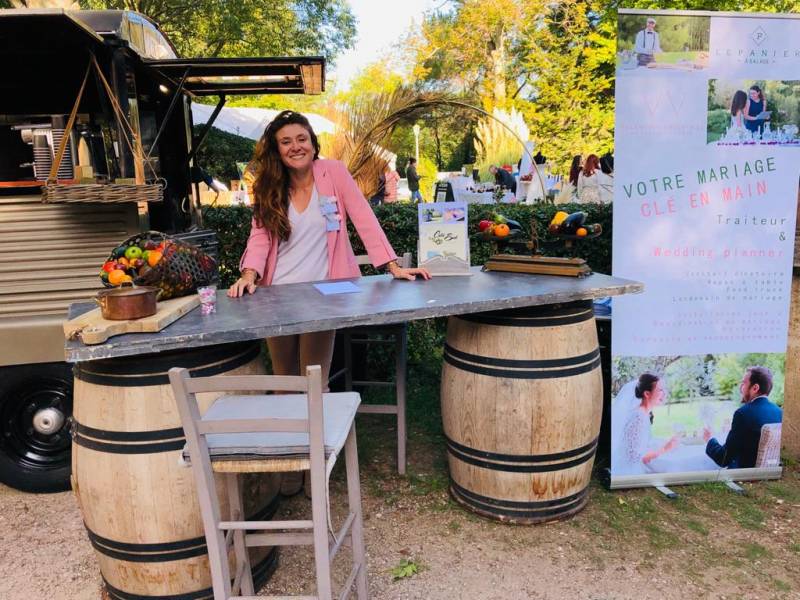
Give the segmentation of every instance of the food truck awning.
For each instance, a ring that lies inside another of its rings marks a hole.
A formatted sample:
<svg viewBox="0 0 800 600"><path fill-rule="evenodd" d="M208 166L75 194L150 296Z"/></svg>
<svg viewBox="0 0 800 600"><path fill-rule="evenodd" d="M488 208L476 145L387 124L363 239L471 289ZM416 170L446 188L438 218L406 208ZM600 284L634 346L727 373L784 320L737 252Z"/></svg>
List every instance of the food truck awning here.
<svg viewBox="0 0 800 600"><path fill-rule="evenodd" d="M41 53L54 54L63 51L89 47L96 49L102 47L104 39L88 25L76 16L60 9L8 9L0 12L0 49L4 56L8 54L28 54ZM3 68L13 68L13 61L8 61Z"/></svg>
<svg viewBox="0 0 800 600"><path fill-rule="evenodd" d="M321 57L269 57L267 58L207 58L144 60L145 64L176 83L184 79L183 87L188 93L196 96L250 94L319 94L324 91L325 77L325 59Z"/></svg>

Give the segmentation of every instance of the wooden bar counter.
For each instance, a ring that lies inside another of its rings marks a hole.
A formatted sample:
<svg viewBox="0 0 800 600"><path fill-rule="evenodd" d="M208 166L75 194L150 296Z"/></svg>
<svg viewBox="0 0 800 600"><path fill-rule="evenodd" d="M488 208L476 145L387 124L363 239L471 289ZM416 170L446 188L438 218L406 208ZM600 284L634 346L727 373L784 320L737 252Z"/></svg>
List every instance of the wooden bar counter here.
<svg viewBox="0 0 800 600"><path fill-rule="evenodd" d="M265 337L365 325L398 323L436 317L450 316L442 380L442 408L451 476L451 492L458 501L479 514L510 522L531 523L569 516L583 507L599 431L602 397L597 338L591 308L591 299L643 291L640 283L597 274L582 278L487 272L474 268L471 275L410 282L379 275L353 280L361 292L325 296L308 283L260 288L254 295L232 300L219 291L216 314L203 315L197 309L158 333L120 335L92 347L73 340L66 343L66 359L75 364L73 486L111 598L210 598L211 594L203 533L190 470L179 465L184 438L165 375L172 366L185 366L196 374L257 373L264 369L256 344ZM276 505L277 481L260 480L251 482L249 513L265 519ZM263 579L275 563L270 554L254 557ZM70 318L92 308L91 304L72 305Z"/></svg>

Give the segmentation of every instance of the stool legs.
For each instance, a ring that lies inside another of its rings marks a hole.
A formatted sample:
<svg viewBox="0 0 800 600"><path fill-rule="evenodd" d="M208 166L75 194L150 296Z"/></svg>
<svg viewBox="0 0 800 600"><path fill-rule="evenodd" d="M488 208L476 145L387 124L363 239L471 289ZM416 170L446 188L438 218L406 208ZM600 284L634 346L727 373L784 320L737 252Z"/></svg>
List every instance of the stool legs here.
<svg viewBox="0 0 800 600"><path fill-rule="evenodd" d="M345 453L347 480L348 500L349 511L355 516L350 533L352 545L353 562L359 570L356 579L357 600L367 600L368 596L366 566L366 552L364 543L359 471L355 428L351 427L345 446Z"/></svg>
<svg viewBox="0 0 800 600"><path fill-rule="evenodd" d="M398 473L405 476L406 470L406 444L407 440L406 423L406 410L407 358L406 354L407 348L407 333L404 326L402 330L396 334L396 379L395 383L396 387L397 417L397 455Z"/></svg>
<svg viewBox="0 0 800 600"><path fill-rule="evenodd" d="M324 464L317 468L312 464L310 477L313 530L313 539L317 592L318 600L332 600L333 594L331 576L330 551L328 532L327 509L327 490L325 468Z"/></svg>
<svg viewBox="0 0 800 600"><path fill-rule="evenodd" d="M233 580L239 582L239 586L241 595L255 595L255 591L252 576L251 565L245 541L246 530L233 530L233 542L236 559L236 572ZM242 521L246 520L242 499L241 489L237 473L227 473L225 477L230 509L230 521Z"/></svg>
<svg viewBox="0 0 800 600"><path fill-rule="evenodd" d="M343 333L344 358L345 390L349 392L353 390L353 367L352 344L352 335L347 329Z"/></svg>

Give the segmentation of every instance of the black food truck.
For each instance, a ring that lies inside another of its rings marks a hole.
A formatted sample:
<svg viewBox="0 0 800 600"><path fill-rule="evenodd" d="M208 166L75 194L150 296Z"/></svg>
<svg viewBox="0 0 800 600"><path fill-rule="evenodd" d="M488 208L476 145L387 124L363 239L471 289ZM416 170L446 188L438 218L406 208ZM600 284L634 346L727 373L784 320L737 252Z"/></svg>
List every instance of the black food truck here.
<svg viewBox="0 0 800 600"><path fill-rule="evenodd" d="M0 164L0 482L32 493L67 489L70 471L72 372L63 359L64 336L62 326L70 303L91 298L102 286L97 272L112 248L129 236L151 229L176 235L214 252L213 232L202 231L198 189L191 180L197 152L228 95L281 93L318 94L324 90L324 59L320 57L203 59L181 58L155 22L140 14L127 11L78 11L13 9L0 11ZM197 138L192 135L191 100L207 96L219 97L212 118Z"/></svg>

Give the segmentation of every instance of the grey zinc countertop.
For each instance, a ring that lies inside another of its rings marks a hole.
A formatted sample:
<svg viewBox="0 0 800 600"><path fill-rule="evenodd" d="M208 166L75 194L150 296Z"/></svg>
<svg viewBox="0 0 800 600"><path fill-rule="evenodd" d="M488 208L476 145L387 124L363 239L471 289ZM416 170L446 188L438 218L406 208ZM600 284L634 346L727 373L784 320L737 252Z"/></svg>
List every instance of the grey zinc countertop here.
<svg viewBox="0 0 800 600"><path fill-rule="evenodd" d="M73 362L128 356L243 341L273 336L336 329L350 326L398 323L412 320L572 301L641 292L644 284L596 273L584 278L490 272L482 272L479 267L473 267L471 276L440 276L427 281L393 280L388 274L351 280L360 288L361 292L325 296L309 283L262 287L254 294L235 299L228 298L223 289L217 292L217 313L204 315L195 309L158 333L127 334L111 337L106 343L88 346L79 341L67 341L65 349L66 361ZM73 318L93 308L95 304L81 303L70 306L69 318Z"/></svg>

